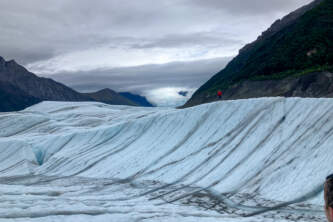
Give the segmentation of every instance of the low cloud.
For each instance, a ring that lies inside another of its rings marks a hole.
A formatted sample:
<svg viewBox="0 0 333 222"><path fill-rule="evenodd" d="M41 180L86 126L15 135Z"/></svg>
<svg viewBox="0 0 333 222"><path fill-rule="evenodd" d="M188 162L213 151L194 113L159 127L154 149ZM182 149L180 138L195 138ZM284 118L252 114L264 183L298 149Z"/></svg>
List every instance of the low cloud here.
<svg viewBox="0 0 333 222"><path fill-rule="evenodd" d="M156 57L160 56L176 58L174 60L168 59L163 62L177 61L177 53L180 54L184 51L190 51L189 56L198 57L191 60L235 55L240 47L246 43L253 40L275 20L302 5L309 3L312 0L255 0L251 1L237 0L172 0L163 0L156 2L156 0L125 1L117 0L101 0L97 1L85 0L59 0L55 1L35 0L0 0L0 25L1 29L0 42L0 48L1 56L7 59L14 59L24 65L28 65L41 74L61 72L65 70L78 70L78 67L89 67L93 69L117 67L117 63L113 61L120 50L125 50L119 56L125 59L116 61L122 64L126 62L126 51L130 54L137 49L148 50L142 53L148 57ZM191 51L192 47L200 49L201 57ZM139 65L139 57L130 59L134 65ZM86 59L87 52L91 54L92 59ZM99 59L103 61L102 65L95 61ZM146 59L144 64L148 64L152 61ZM152 48L165 49L153 51ZM78 65L74 67L69 65L73 63ZM189 60L186 56L182 61ZM46 68L49 64L52 68Z"/></svg>
<svg viewBox="0 0 333 222"><path fill-rule="evenodd" d="M143 94L150 102L157 106L162 107L176 107L184 105L187 100L192 96L196 89L192 88L174 87L166 87L164 88L159 88L151 90L144 91ZM185 96L181 95L178 93L181 91L186 91L189 93Z"/></svg>
<svg viewBox="0 0 333 222"><path fill-rule="evenodd" d="M176 62L158 65L148 65L133 67L116 68L112 69L86 71L80 72L70 72L52 75L52 78L58 81L65 83L77 90L82 91L91 91L98 90L102 88L110 88L119 91L125 91L142 92L148 89L151 89L165 87L181 87L196 88L206 81L212 76L225 67L225 66L232 58L228 57L226 58L218 58L206 60L201 60L189 62Z"/></svg>
<svg viewBox="0 0 333 222"><path fill-rule="evenodd" d="M218 58L206 60L201 60L189 62L176 62L159 65L150 65L99 70L95 70L87 72L70 72L52 75L52 78L58 81L65 83L77 90L83 92L90 92L99 90L105 88L110 88L121 93L127 91L146 96L154 103L160 105L171 104L173 99L178 104L188 99L191 93L224 67L233 58L229 57L225 58ZM179 91L189 91L188 95L184 97L178 94ZM166 99L166 95L170 96L170 100ZM163 91L167 93L158 93Z"/></svg>

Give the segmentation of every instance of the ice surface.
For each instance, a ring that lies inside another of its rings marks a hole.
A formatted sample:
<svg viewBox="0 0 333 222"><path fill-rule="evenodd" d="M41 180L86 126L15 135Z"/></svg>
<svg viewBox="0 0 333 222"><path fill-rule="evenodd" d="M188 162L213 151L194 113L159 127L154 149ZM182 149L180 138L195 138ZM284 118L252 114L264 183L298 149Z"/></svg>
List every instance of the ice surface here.
<svg viewBox="0 0 333 222"><path fill-rule="evenodd" d="M269 98L255 99L217 102L181 110L170 108L146 108L108 105L97 103L80 103L44 102L20 112L0 113L0 221L169 221L294 221L323 221L322 204L322 185L325 177L333 171L333 99ZM274 210L259 214L277 205L281 205ZM257 212L259 216L243 217Z"/></svg>

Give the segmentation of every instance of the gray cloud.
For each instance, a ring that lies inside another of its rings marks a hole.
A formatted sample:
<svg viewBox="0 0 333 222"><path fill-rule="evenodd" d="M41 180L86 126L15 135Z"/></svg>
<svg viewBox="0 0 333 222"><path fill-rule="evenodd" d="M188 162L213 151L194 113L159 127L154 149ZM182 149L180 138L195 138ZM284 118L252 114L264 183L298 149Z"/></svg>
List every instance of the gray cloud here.
<svg viewBox="0 0 333 222"><path fill-rule="evenodd" d="M201 7L208 7L215 10L228 12L231 14L236 14L245 16L258 15L262 15L266 14L270 15L271 13L282 12L290 11L291 9L295 9L303 5L311 2L313 0L268 0L270 1L256 0L247 1L241 0L204 0L206 1L198 0L188 0L188 4L194 3Z"/></svg>
<svg viewBox="0 0 333 222"><path fill-rule="evenodd" d="M204 45L208 48L225 46L232 45L241 45L245 43L236 36L237 35L232 36L228 33L214 32L199 32L197 33L177 34L167 35L157 39L141 39L142 42L131 45L132 48L167 48L199 46Z"/></svg>
<svg viewBox="0 0 333 222"><path fill-rule="evenodd" d="M2 56L9 59L15 59L24 64L40 61L65 54L103 46L116 47L178 47L196 45L209 48L218 44L238 47L254 38L278 17L275 13L286 13L310 1L311 0L253 0L249 1L239 0L163 0L159 1L153 0L128 1L118 0L101 0L97 1L85 0L59 0L55 1L35 0L0 0L0 51ZM265 16L265 21L258 21L259 16Z"/></svg>
<svg viewBox="0 0 333 222"><path fill-rule="evenodd" d="M79 91L85 92L94 91L104 88L110 88L119 91L131 91L141 94L146 91L149 90L166 87L173 87L198 88L201 84L209 79L213 75L222 69L232 58L215 58L217 59L204 60L192 62L177 62L160 65L148 65L136 67L132 67L118 68L106 70L96 70L87 72L69 73L65 73L53 75L52 78L61 82L67 82L70 86Z"/></svg>

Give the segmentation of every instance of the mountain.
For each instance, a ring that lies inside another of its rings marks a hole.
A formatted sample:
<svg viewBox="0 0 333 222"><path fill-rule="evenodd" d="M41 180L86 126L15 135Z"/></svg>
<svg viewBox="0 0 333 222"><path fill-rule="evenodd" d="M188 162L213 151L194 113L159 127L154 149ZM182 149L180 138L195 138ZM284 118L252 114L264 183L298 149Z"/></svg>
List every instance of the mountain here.
<svg viewBox="0 0 333 222"><path fill-rule="evenodd" d="M254 42L247 45L239 51L239 55L234 58L225 68L214 76L196 91L192 97L184 106L187 107L217 100L216 94L217 90L223 90L222 100L269 96L290 96L331 97L333 92L331 87L326 87L327 83L325 79L331 80L331 74L333 70L333 0L317 0L293 12L282 19L277 21ZM320 92L308 90L311 89L320 88L322 83L325 90ZM312 74L310 78L304 76Z"/></svg>
<svg viewBox="0 0 333 222"><path fill-rule="evenodd" d="M122 105L139 106L138 104L131 100L114 91L110 89L104 89L97 92L89 93L84 93L82 94L96 101L101 102L112 105Z"/></svg>
<svg viewBox="0 0 333 222"><path fill-rule="evenodd" d="M7 83L0 81L0 111L3 112L9 112L14 111L21 110L27 107L35 104L41 102L41 100L35 97L31 96L30 96L23 91L19 88L9 83Z"/></svg>
<svg viewBox="0 0 333 222"><path fill-rule="evenodd" d="M13 60L9 61L5 61L1 56L0 59L0 112L15 111L21 110L42 101L96 101L116 105L126 105L137 106L141 105L135 101L145 102L143 98L136 97L132 94L134 101L119 94L110 89L106 89L93 93L80 93L66 86L51 79L39 77L29 71L22 66L18 64Z"/></svg>
<svg viewBox="0 0 333 222"><path fill-rule="evenodd" d="M0 57L0 81L10 84L20 89L28 95L37 98L41 100L64 101L87 101L92 100L68 87L51 79L39 77L25 69L24 67L18 64L14 60L6 61Z"/></svg>
<svg viewBox="0 0 333 222"><path fill-rule="evenodd" d="M154 105L153 105L144 97L139 95L133 94L129 92L123 92L119 93L119 94L134 102L140 106L147 107L154 107Z"/></svg>
<svg viewBox="0 0 333 222"><path fill-rule="evenodd" d="M35 222L103 221L178 222L214 222L218 221L231 222L316 222L325 221L323 207L323 182L333 169L333 120L332 115L333 99L271 98L261 98L210 103L186 109L109 106L101 106L95 103L82 103L42 102L19 113L0 113L0 186L1 192L0 221Z"/></svg>

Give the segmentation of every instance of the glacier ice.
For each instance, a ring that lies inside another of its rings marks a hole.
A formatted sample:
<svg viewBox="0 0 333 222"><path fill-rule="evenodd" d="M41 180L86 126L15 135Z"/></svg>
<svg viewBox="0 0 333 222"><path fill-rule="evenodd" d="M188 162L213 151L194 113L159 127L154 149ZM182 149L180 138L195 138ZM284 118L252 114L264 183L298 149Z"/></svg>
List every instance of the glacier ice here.
<svg viewBox="0 0 333 222"><path fill-rule="evenodd" d="M294 216L304 221L323 220L321 189L325 176L332 172L333 146L333 99L275 98L254 99L217 102L181 110L170 108L148 108L121 106L114 106L90 102L77 103L55 102L44 102L20 112L0 113L0 192L2 199L0 203L0 221L42 221L46 218L51 221L215 221L220 217L225 221L292 221ZM264 211L279 205L284 206L267 213L248 218L244 216L257 212Z"/></svg>

